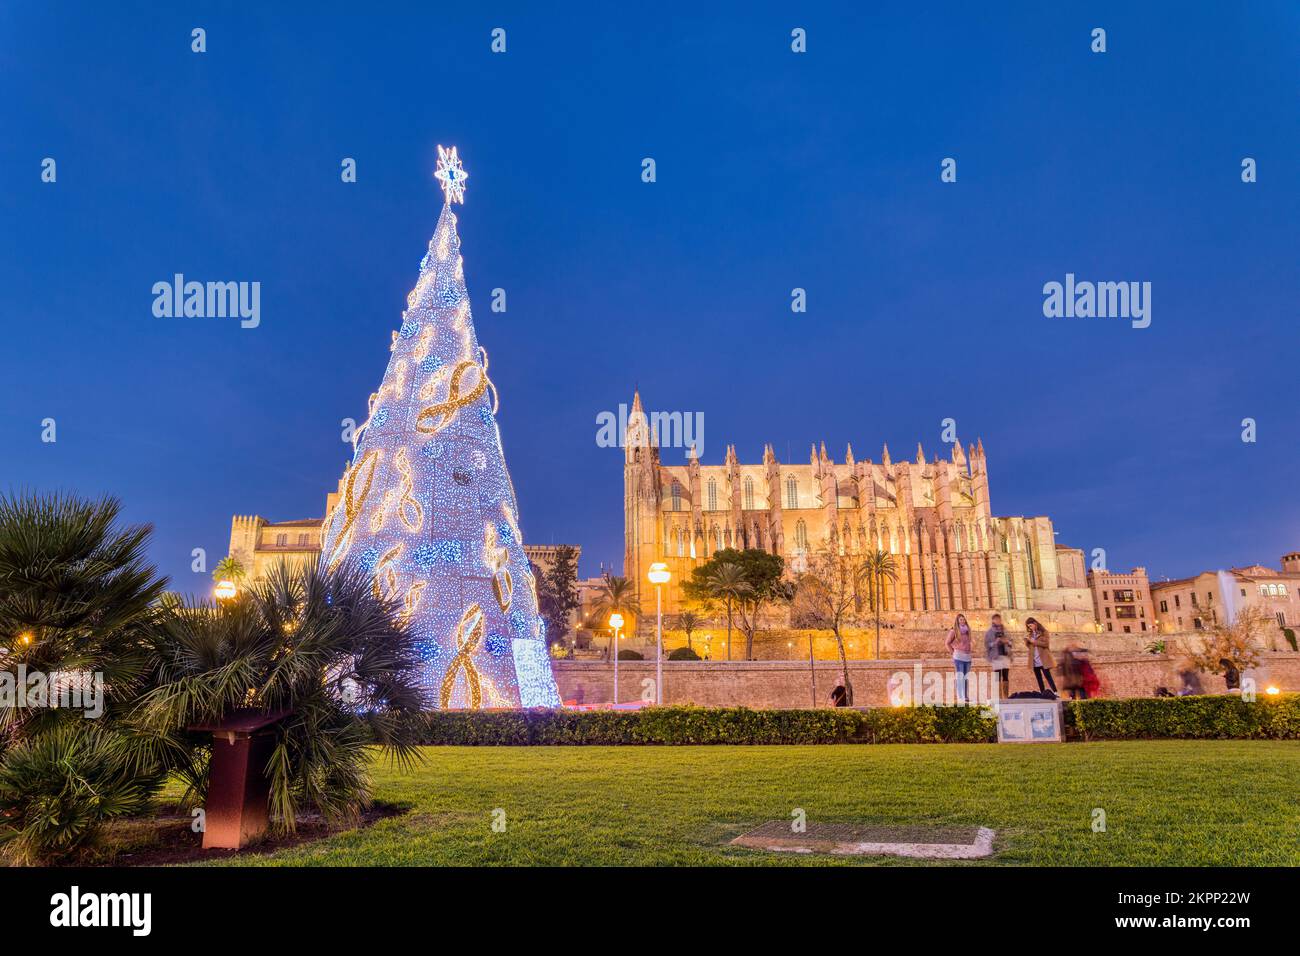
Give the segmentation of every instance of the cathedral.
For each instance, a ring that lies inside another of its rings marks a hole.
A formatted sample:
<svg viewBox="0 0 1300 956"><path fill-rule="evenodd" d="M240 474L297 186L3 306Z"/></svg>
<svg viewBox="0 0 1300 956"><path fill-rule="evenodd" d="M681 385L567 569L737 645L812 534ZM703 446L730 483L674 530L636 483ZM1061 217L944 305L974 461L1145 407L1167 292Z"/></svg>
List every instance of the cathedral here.
<svg viewBox="0 0 1300 956"><path fill-rule="evenodd" d="M960 609L984 621L995 610L1039 611L1045 620L1093 616L1082 551L1057 545L1049 517L996 517L991 510L987 461L982 441L964 450L954 442L949 458L927 461L919 444L915 461L894 461L884 446L879 462L856 459L850 445L841 464L814 445L808 464L781 464L768 444L759 464L742 464L729 444L722 465L701 465L692 446L683 465L664 465L638 392L629 415L625 445L625 575L637 584L643 608L654 608L654 594L645 576L651 562L666 561L673 575L663 599L666 614L681 610L680 585L696 566L722 548L759 548L784 557L789 575L805 569L810 554L827 547L858 554L882 550L894 555L898 579L885 585L884 610L903 625L938 625Z"/></svg>

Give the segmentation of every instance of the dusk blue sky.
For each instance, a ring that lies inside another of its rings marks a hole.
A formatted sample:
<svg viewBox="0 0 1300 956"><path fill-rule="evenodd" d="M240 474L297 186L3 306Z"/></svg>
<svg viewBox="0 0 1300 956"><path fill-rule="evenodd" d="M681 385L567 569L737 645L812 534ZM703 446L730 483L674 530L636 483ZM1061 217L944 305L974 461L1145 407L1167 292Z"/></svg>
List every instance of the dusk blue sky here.
<svg viewBox="0 0 1300 956"><path fill-rule="evenodd" d="M649 408L705 414L705 462L720 462L727 444L752 461L769 441L783 460L807 461L810 442L876 459L886 440L895 459L942 452L940 420L955 417L962 441L984 440L995 514L1051 515L1064 545L1106 549L1112 569L1144 564L1155 577L1260 561L1300 547L1297 302L1300 298L1300 4L1150 3L742 5L704 14L700 5L400 4L191 4L7 3L0 7L0 303L3 319L0 487L119 495L129 519L155 525L152 557L180 591L207 591L211 579L189 570L193 547L223 557L235 512L278 520L321 515L348 457L339 420L363 417L443 201L432 175L436 143L457 144L471 178L459 224L474 318L502 399L499 421L528 543L580 543L585 574L622 562L622 451L596 447L596 416L640 392ZM179 272L191 279L261 282L261 327L243 330L235 319L154 318L152 285ZM1070 272L1082 279L1151 281L1153 322L1044 318L1042 286ZM1091 53L1091 28L1107 29L1108 53ZM942 158L957 158L958 182L940 183ZM1257 159L1259 183L1241 183L1242 158ZM191 28L206 28L208 53L191 53ZM340 182L342 158L357 159L358 183ZM790 312L791 288L807 289L807 313ZM808 53L790 52L793 27L807 29ZM42 158L57 159L57 184L40 182ZM492 288L507 289L508 313L489 310ZM492 28L507 30L507 53L490 53ZM1258 442L1242 443L1242 418L1258 420ZM657 183L641 182L642 158L657 160ZM59 440L41 443L41 420L53 417Z"/></svg>

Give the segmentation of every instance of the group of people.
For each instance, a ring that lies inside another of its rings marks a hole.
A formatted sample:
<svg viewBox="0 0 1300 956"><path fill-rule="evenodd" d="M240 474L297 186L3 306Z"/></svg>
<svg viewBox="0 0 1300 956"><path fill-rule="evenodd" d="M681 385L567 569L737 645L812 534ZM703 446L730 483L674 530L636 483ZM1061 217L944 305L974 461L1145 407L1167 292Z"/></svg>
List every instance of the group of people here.
<svg viewBox="0 0 1300 956"><path fill-rule="evenodd" d="M1039 621L1031 617L1026 620L1024 641L1028 663L1032 668L1040 693L1057 696L1058 690L1052 669L1058 665L1052 653L1049 634ZM1083 647L1073 642L1062 652L1060 668L1063 687L1068 691L1072 699L1086 699L1096 693L1099 683ZM1000 698L1009 697L1012 642L1006 631L1000 614L994 614L984 638L985 656L998 683ZM951 653L956 674L957 699L959 704L967 704L967 680L973 661L971 629L964 615L959 613L947 636L946 645Z"/></svg>

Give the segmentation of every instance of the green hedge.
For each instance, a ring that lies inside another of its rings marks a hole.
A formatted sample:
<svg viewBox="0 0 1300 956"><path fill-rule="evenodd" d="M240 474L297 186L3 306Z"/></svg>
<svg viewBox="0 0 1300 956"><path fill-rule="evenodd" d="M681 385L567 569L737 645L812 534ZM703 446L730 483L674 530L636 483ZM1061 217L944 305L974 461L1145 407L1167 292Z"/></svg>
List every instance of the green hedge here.
<svg viewBox="0 0 1300 956"><path fill-rule="evenodd" d="M551 710L472 712L440 711L429 714L425 743L447 745L561 745L584 744L619 745L753 744L914 743L954 741L981 742L994 739L994 722L973 709L931 707L861 711L829 708L799 710L687 707L674 706L628 711L579 711Z"/></svg>
<svg viewBox="0 0 1300 956"><path fill-rule="evenodd" d="M628 711L531 710L527 711L435 711L428 715L423 742L438 745L648 745L741 744L932 743L983 743L996 741L996 723L979 708L945 707L789 710L671 706ZM1177 738L1206 739L1300 739L1300 695L1288 694L1247 703L1234 696L1115 699L1063 702L1067 735L1086 740Z"/></svg>
<svg viewBox="0 0 1300 956"><path fill-rule="evenodd" d="M1275 697L1263 695L1249 703L1233 695L1165 698L1100 699L1085 701L1067 701L1065 705L1065 724L1084 740L1157 739L1300 739L1300 694L1283 694Z"/></svg>

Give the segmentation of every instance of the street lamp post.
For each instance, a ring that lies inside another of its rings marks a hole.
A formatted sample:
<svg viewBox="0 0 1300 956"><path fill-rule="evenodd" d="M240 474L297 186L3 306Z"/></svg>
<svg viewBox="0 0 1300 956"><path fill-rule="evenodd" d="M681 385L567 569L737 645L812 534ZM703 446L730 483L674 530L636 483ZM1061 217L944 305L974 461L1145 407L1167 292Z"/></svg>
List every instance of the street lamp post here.
<svg viewBox="0 0 1300 956"><path fill-rule="evenodd" d="M663 701L662 676L662 662L663 658L662 637L662 586L670 580L670 573L666 563L662 562L654 562L649 568L648 579L656 588L657 646L656 673L656 704L662 705Z"/></svg>
<svg viewBox="0 0 1300 956"><path fill-rule="evenodd" d="M609 624L613 629L613 634L611 648L611 653L613 657L614 676L613 681L613 703L616 707L618 700L618 648L619 630L624 622L622 615L616 612L609 616Z"/></svg>

